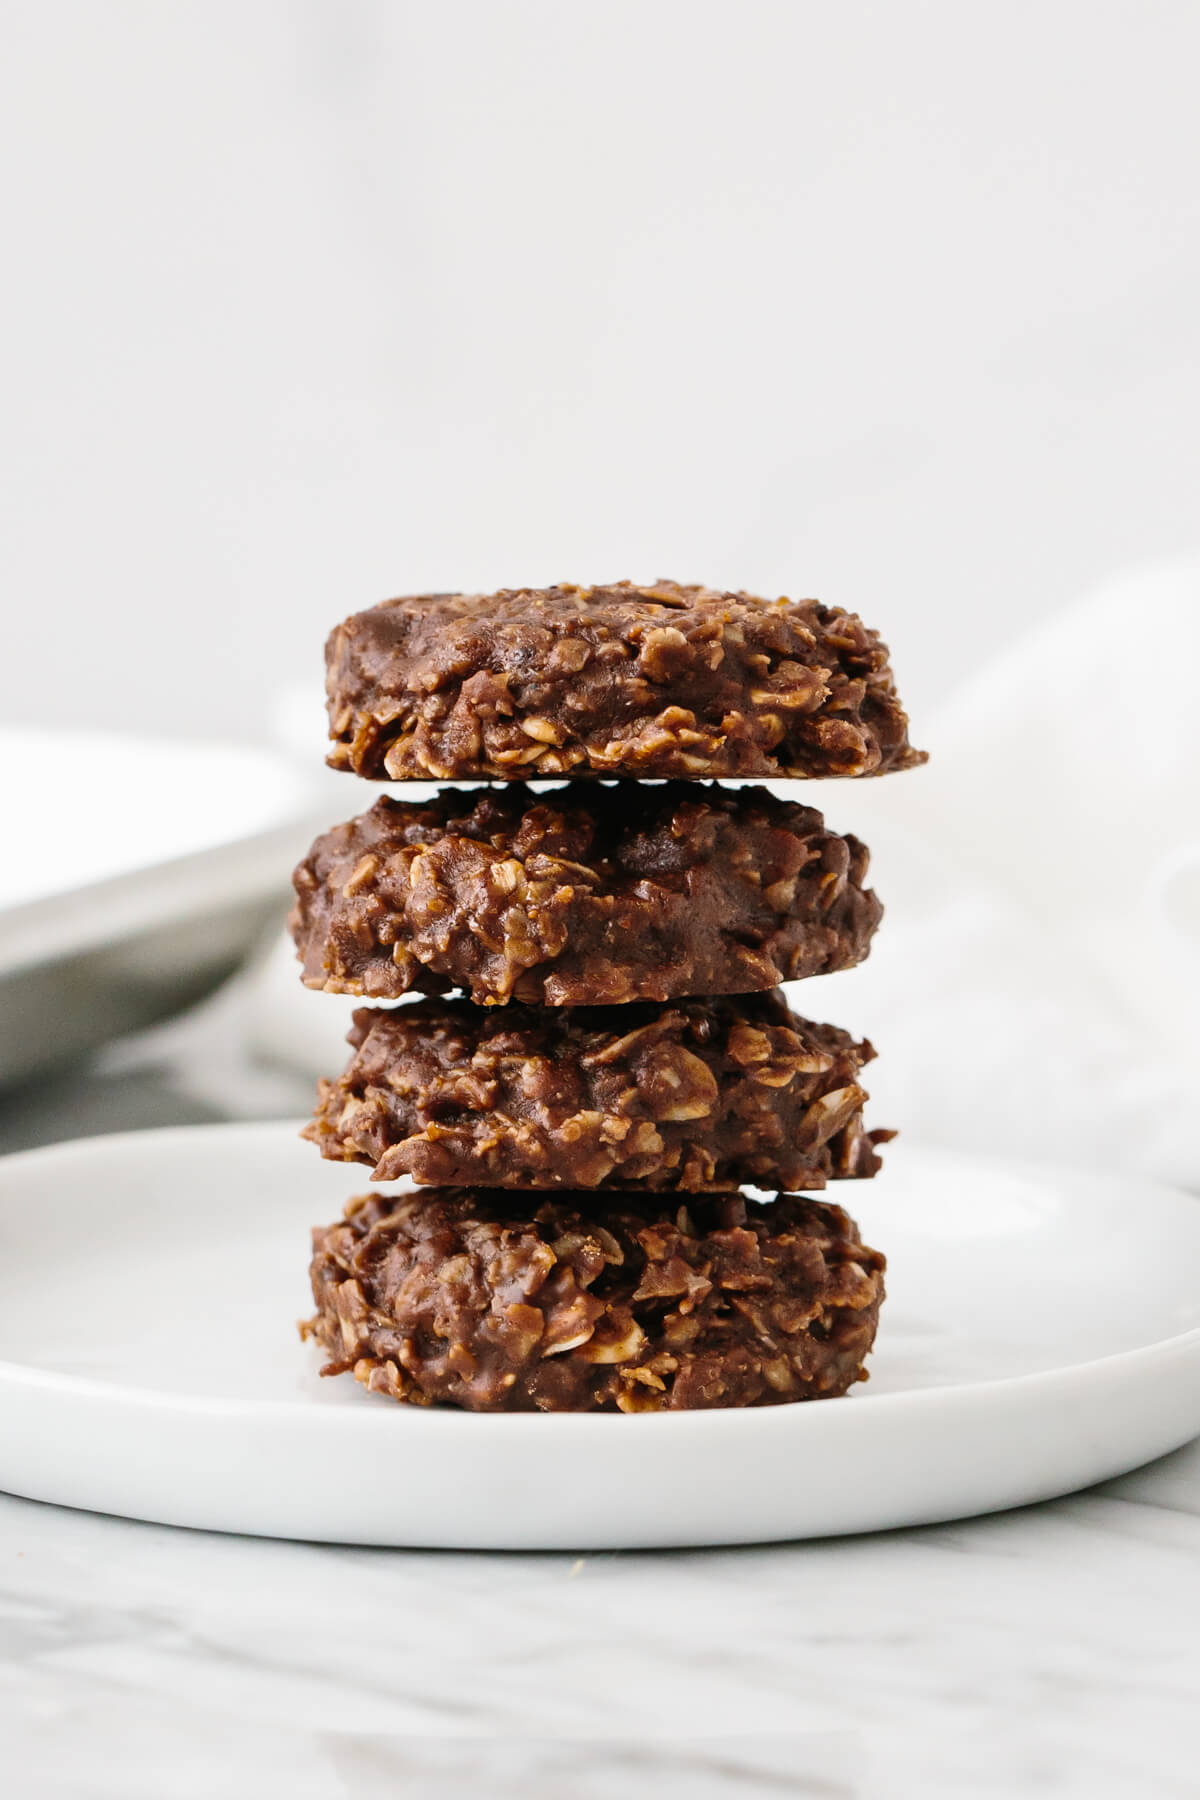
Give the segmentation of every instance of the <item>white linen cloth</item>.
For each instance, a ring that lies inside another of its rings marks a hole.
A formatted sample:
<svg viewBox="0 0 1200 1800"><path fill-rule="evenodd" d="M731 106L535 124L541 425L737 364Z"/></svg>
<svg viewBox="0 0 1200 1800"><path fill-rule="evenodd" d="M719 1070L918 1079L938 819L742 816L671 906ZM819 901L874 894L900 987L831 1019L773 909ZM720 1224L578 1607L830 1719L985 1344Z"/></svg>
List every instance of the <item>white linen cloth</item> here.
<svg viewBox="0 0 1200 1800"><path fill-rule="evenodd" d="M888 910L869 959L859 969L793 986L789 997L798 1010L869 1035L881 1053L868 1072L871 1123L897 1125L914 1138L967 1149L1145 1172L1200 1188L1200 695L1200 559L1130 573L1031 629L1017 645L980 669L932 718L914 720L913 739L932 752L928 768L882 780L790 788L872 846L872 877ZM258 973L253 1013L256 1046L297 1066L332 1075L345 1061L341 1037L355 1002L302 989L289 945L279 944ZM371 803L372 791L347 783L344 816Z"/></svg>

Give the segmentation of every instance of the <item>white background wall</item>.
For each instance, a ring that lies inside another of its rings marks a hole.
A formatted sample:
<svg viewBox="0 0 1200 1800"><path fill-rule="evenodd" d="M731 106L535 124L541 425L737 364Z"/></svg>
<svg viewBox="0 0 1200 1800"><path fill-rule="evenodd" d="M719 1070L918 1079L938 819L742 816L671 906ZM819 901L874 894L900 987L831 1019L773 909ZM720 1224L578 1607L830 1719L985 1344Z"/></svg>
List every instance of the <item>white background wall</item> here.
<svg viewBox="0 0 1200 1800"><path fill-rule="evenodd" d="M399 590L660 574L833 598L856 606L891 638L912 710L932 704L989 648L1111 569L1195 544L1200 350L1199 7L1180 0L1010 0L1009 4L772 0L390 0L18 3L3 8L0 407L3 717L237 735L264 734L274 690L317 674L324 630L343 613Z"/></svg>

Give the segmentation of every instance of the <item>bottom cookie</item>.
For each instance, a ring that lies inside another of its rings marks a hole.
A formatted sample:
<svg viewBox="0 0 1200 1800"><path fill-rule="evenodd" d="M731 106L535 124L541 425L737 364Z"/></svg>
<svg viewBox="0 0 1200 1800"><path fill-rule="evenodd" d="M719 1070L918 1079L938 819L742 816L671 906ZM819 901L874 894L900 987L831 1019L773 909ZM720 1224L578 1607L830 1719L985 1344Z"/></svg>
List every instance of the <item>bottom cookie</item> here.
<svg viewBox="0 0 1200 1800"><path fill-rule="evenodd" d="M855 1223L837 1206L788 1194L760 1204L735 1194L691 1196L678 1208L651 1194L607 1193L601 1219L592 1193L522 1194L491 1189L426 1189L415 1194L362 1196L349 1202L342 1222L314 1230L311 1275L317 1315L300 1329L329 1353L322 1375L350 1372L368 1389L417 1405L447 1403L471 1410L640 1411L764 1405L840 1395L864 1375L884 1293L884 1256L861 1243Z"/></svg>

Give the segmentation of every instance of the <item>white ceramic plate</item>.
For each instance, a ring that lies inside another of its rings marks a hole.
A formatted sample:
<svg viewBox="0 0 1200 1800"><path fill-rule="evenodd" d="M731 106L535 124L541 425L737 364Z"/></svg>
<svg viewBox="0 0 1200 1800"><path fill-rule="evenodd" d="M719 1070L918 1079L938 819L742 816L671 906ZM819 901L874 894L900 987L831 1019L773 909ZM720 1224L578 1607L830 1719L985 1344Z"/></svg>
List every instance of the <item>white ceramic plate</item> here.
<svg viewBox="0 0 1200 1800"><path fill-rule="evenodd" d="M871 1381L844 1400L741 1411L622 1416L476 1415L401 1407L362 1392L351 1379L317 1380L318 1352L299 1343L292 1323L306 1311L307 1232L362 1186L352 1167L323 1163L289 1123L155 1131L58 1145L0 1161L0 1487L38 1499L191 1527L366 1544L494 1548L596 1548L729 1543L888 1528L993 1510L1059 1494L1141 1464L1200 1433L1200 1203L1141 1181L1017 1169L896 1145L881 1179L836 1190L890 1259L889 1295Z"/></svg>
<svg viewBox="0 0 1200 1800"><path fill-rule="evenodd" d="M6 770L5 815L9 844L0 866L0 1084L26 1081L33 1073L181 1010L207 994L239 964L273 919L282 919L288 904L287 870L315 830L313 784L282 757L254 748L0 726L0 757Z"/></svg>

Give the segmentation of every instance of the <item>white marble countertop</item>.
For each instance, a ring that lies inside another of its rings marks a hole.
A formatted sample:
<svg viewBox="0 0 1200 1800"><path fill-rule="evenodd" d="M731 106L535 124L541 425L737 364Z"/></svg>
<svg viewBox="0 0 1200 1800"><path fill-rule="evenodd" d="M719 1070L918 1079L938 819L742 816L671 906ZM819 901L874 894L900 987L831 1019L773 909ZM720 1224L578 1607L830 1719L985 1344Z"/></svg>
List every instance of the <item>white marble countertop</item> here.
<svg viewBox="0 0 1200 1800"><path fill-rule="evenodd" d="M14 1800L340 1800L402 1795L546 1797L802 1795L815 1800L906 1800L906 1796L1078 1796L1080 1800L1193 1800L1200 1707L1200 1441L1146 1469L1074 1498L958 1524L854 1539L724 1550L579 1556L378 1551L216 1536L91 1516L0 1495L0 1792ZM112 1054L87 1078L0 1100L0 1149L74 1133L252 1113L294 1114L308 1083L235 1063L227 1001Z"/></svg>
<svg viewBox="0 0 1200 1800"><path fill-rule="evenodd" d="M896 1795L1193 1797L1200 1652L1200 1443L1145 1470L1075 1498L959 1524L862 1538L744 1549L576 1557L381 1551L224 1537L137 1524L0 1497L0 1732L14 1800L208 1800L219 1794L322 1800L404 1794L550 1796L795 1794L837 1800Z"/></svg>

